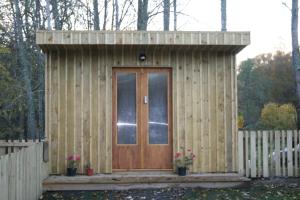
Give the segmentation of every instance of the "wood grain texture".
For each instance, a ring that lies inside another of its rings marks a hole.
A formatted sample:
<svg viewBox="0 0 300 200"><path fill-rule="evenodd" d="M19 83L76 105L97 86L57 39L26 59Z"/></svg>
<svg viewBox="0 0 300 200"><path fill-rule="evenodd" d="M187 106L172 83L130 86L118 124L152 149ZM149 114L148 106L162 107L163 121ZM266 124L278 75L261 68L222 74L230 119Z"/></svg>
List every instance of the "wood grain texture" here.
<svg viewBox="0 0 300 200"><path fill-rule="evenodd" d="M83 173L83 167L87 162L91 163L96 173L112 173L112 167L112 71L113 67L125 68L130 67L172 67L172 86L173 152L179 151L180 147L191 148L196 155L195 163L192 168L192 172L228 172L237 171L237 146L236 113L235 59L233 53L204 51L192 49L188 52L183 48L172 48L149 46L143 48L135 46L121 47L82 46L77 49L66 47L63 54L56 50L49 49L45 51L47 59L46 82L46 133L49 141L51 173L65 174L66 156L74 153L82 155L78 173ZM146 52L147 60L143 62L139 61L138 56L141 51ZM187 40L198 40L190 35ZM158 35L151 35L153 41Z"/></svg>
<svg viewBox="0 0 300 200"><path fill-rule="evenodd" d="M150 45L169 46L190 48L195 47L202 50L214 50L227 51L229 46L231 51L237 52L244 48L246 45L250 44L250 32L216 32L212 31L208 32L190 31L175 31L177 32L169 31L37 31L36 36L36 43L38 44L43 48L49 48L49 45L63 45L67 46L76 45L106 45L115 46L126 45L141 46Z"/></svg>
<svg viewBox="0 0 300 200"><path fill-rule="evenodd" d="M265 177L299 177L299 151L293 148L298 145L298 130L273 130L269 131L263 130L265 131L250 131L250 146L249 143L249 131L238 131L239 145L238 151L239 159L239 171L241 175L245 171L246 177L256 178ZM241 141L245 138L245 144ZM244 158L243 153L246 152L246 156Z"/></svg>
<svg viewBox="0 0 300 200"><path fill-rule="evenodd" d="M43 162L43 143L29 143L24 145L24 148L16 152L0 156L0 192L1 196L0 199L10 200L37 199L41 196L43 191L42 187L42 183L45 178L48 177L48 171L47 164Z"/></svg>

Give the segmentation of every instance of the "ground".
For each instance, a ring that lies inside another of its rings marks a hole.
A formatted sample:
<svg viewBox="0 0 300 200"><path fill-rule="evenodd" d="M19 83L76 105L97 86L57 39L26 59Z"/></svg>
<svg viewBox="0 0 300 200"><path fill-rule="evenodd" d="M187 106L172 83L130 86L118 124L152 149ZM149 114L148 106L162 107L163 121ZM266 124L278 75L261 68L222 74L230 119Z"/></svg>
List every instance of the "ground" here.
<svg viewBox="0 0 300 200"><path fill-rule="evenodd" d="M253 180L249 185L237 188L215 189L187 188L174 188L154 189L140 190L118 191L74 191L52 192L45 192L41 198L43 200L86 200L106 199L143 200L159 200L184 199L188 200L201 199L217 199L221 200L232 199L236 200L241 199L272 199L270 200L300 199L300 178L288 178L284 179L261 180Z"/></svg>

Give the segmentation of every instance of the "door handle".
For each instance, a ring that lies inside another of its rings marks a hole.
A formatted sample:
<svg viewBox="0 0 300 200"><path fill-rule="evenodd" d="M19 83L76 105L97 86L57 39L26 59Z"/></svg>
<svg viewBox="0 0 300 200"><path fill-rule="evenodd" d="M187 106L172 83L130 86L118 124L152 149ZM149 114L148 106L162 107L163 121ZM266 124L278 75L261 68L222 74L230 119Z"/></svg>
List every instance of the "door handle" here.
<svg viewBox="0 0 300 200"><path fill-rule="evenodd" d="M148 104L148 96L144 96L144 104Z"/></svg>

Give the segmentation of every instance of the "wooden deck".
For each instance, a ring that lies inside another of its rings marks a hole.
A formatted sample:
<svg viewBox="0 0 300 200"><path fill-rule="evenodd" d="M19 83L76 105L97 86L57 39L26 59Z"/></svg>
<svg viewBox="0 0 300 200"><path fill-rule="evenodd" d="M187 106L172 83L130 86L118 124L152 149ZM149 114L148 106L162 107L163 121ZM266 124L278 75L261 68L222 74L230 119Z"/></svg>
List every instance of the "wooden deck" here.
<svg viewBox="0 0 300 200"><path fill-rule="evenodd" d="M117 172L119 173L107 174L99 174L92 176L77 176L73 177L59 176L51 176L44 180L43 187L44 191L71 190L116 190L139 189L151 188L174 187L202 187L209 188L232 187L237 186L250 181L250 179L241 176L237 174L233 173L203 174L192 174L185 176L178 176L170 172L137 172L123 173Z"/></svg>

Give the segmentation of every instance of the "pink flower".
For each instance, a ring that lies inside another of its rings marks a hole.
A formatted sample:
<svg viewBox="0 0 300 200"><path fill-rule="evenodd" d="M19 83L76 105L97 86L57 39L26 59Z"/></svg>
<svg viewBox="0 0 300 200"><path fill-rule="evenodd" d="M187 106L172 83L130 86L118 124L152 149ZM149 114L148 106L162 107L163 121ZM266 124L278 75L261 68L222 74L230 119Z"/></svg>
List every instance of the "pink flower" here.
<svg viewBox="0 0 300 200"><path fill-rule="evenodd" d="M175 154L175 158L177 158L181 156L181 154L182 153L178 152Z"/></svg>
<svg viewBox="0 0 300 200"><path fill-rule="evenodd" d="M72 155L68 156L67 160L74 161L80 161L80 155Z"/></svg>
<svg viewBox="0 0 300 200"><path fill-rule="evenodd" d="M74 160L74 156L73 155L69 155L71 156L68 156L67 160Z"/></svg>
<svg viewBox="0 0 300 200"><path fill-rule="evenodd" d="M76 155L75 158L76 161L80 161L80 155Z"/></svg>

